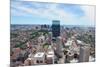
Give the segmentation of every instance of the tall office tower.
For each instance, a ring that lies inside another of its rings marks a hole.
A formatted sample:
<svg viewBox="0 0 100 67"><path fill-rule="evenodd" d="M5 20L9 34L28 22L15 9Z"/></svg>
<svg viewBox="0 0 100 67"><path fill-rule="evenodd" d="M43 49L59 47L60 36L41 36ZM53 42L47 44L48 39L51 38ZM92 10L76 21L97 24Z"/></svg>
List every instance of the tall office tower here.
<svg viewBox="0 0 100 67"><path fill-rule="evenodd" d="M80 49L79 62L88 62L89 60L90 51L90 47L88 46L81 46Z"/></svg>
<svg viewBox="0 0 100 67"><path fill-rule="evenodd" d="M52 33L53 37L57 37L60 36L60 21L58 20L53 20L52 23Z"/></svg>

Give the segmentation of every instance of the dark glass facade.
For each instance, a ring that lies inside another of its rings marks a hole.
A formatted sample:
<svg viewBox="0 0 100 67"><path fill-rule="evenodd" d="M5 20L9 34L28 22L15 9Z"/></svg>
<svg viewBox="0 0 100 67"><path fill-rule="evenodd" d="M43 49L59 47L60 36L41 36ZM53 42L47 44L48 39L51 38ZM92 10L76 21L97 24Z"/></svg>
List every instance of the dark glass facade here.
<svg viewBox="0 0 100 67"><path fill-rule="evenodd" d="M60 21L58 20L53 20L52 23L52 33L53 37L57 37L60 36Z"/></svg>

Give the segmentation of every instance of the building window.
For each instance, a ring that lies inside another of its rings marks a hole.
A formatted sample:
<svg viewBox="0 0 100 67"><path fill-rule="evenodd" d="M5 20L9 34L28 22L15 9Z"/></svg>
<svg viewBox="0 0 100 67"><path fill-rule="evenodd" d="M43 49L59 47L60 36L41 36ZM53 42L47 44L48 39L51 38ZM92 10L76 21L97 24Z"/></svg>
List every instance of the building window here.
<svg viewBox="0 0 100 67"><path fill-rule="evenodd" d="M43 61L40 61L40 63L43 63Z"/></svg>
<svg viewBox="0 0 100 67"><path fill-rule="evenodd" d="M38 59L36 62L39 63Z"/></svg>

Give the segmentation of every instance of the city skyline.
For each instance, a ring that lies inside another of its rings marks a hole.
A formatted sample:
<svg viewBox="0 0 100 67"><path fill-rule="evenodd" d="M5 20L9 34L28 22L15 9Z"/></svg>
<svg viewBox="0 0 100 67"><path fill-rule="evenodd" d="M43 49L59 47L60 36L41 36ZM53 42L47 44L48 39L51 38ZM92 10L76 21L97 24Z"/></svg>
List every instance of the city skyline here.
<svg viewBox="0 0 100 67"><path fill-rule="evenodd" d="M76 25L89 26L93 26L94 28L95 24L95 8L94 6L82 5L69 4L53 3L37 2L33 2L17 1L11 1L11 24L52 24L51 21L54 20L60 20L62 26L63 25Z"/></svg>
<svg viewBox="0 0 100 67"><path fill-rule="evenodd" d="M10 35L10 67L23 66L31 66L40 65L59 64L75 63L86 62L95 62L95 20L95 6L83 5L68 4L64 4L58 3L60 4L54 3L39 2L27 1L11 0L11 16Z"/></svg>

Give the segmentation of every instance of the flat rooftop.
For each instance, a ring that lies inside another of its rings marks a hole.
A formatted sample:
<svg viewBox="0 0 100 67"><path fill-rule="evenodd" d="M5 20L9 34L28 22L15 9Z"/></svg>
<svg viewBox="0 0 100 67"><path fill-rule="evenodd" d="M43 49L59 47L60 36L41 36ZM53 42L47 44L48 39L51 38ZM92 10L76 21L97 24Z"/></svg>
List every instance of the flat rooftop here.
<svg viewBox="0 0 100 67"><path fill-rule="evenodd" d="M33 56L36 57L43 57L45 53L43 52L38 52Z"/></svg>
<svg viewBox="0 0 100 67"><path fill-rule="evenodd" d="M53 51L49 51L47 55L47 57L54 57L54 52Z"/></svg>

